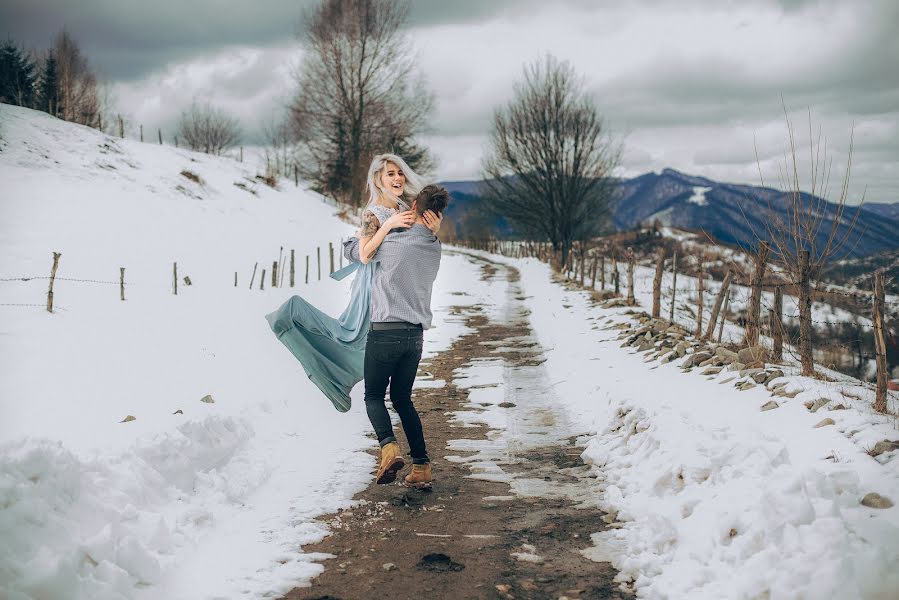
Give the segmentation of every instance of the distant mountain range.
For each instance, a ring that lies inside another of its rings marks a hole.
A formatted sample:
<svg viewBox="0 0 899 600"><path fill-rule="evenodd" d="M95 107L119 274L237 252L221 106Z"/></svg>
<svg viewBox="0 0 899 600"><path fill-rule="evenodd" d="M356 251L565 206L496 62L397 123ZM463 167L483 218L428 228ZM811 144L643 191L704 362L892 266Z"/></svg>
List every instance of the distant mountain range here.
<svg viewBox="0 0 899 600"><path fill-rule="evenodd" d="M632 178L620 180L612 206L612 224L617 231L631 230L641 224L649 224L657 220L666 225L705 232L723 242L748 247L755 245L755 234L766 237L766 224L772 217L772 212L785 218L789 207L789 196L779 190L757 186L716 182L707 178L688 175L672 169L666 169L659 173L649 173ZM860 210L856 226L841 256L861 257L899 248L899 204L868 203ZM452 194L453 202L447 212L448 219L455 223L460 236L475 235L490 231L501 237L514 235L514 229L503 220L485 214L479 197L481 181L452 181L442 183ZM836 214L836 206L827 202L824 222L821 227L817 242L822 248ZM841 220L840 233L845 232L856 212L855 207L848 207ZM804 195L804 202L813 202L811 195Z"/></svg>

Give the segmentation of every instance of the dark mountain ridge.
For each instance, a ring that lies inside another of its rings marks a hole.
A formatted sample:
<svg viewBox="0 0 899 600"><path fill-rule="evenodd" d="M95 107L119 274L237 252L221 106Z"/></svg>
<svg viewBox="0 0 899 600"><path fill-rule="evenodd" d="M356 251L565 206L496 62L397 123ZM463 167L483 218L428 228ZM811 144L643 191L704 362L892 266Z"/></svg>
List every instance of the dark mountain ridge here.
<svg viewBox="0 0 899 600"><path fill-rule="evenodd" d="M755 245L757 237L771 241L767 225L779 219L786 219L790 206L790 194L771 188L742 184L724 183L705 178L682 173L673 169L666 169L659 173L650 173L618 181L616 194L611 206L611 224L618 231L629 230L658 221L663 225L702 231L723 242L748 248ZM899 205L875 204L860 208L847 207L839 222L837 239L844 237L858 211L856 224L838 257L857 258L899 248L899 218L893 218L893 206L899 216ZM500 237L514 236L514 230L501 220L485 215L480 200L480 181L453 181L442 183L452 194L454 203L446 216L458 223L457 234L461 237L477 237L469 234L489 231ZM824 247L838 208L835 204L814 199L810 194L803 194L803 203L824 202L824 218L817 235L816 247Z"/></svg>

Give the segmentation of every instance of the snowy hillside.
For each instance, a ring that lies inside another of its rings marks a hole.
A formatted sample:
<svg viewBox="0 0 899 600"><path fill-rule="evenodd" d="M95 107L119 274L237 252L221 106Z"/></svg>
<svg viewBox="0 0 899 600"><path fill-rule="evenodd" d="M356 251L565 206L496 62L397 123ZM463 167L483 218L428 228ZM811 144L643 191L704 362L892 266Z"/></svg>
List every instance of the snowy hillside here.
<svg viewBox="0 0 899 600"><path fill-rule="evenodd" d="M289 589L322 569L296 550L327 533L313 518L341 507L369 481L373 458L360 450L373 448L360 396L349 414L338 414L269 330L264 316L297 291L334 315L345 306L349 283L328 280L328 246L353 233L318 196L286 183L272 190L241 163L168 147L117 139L28 110L0 104L0 211L0 585L0 598L251 597ZM270 273L281 248L297 250L297 288L270 289ZM52 316L44 308L53 252L61 252ZM172 294L173 263L177 261L179 274L192 280ZM126 302L119 299L119 267L126 267ZM321 246L324 275L318 282L315 255ZM427 351L449 342L432 334ZM310 284L304 284L306 255L311 255ZM262 269L267 267L265 291L258 290ZM258 261L253 291L248 286Z"/></svg>

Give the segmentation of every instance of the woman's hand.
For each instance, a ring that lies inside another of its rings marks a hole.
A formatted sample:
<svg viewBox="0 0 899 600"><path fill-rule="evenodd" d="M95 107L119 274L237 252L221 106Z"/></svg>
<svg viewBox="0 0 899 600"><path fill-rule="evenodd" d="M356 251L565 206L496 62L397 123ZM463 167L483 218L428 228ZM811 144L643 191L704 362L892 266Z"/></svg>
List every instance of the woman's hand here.
<svg viewBox="0 0 899 600"><path fill-rule="evenodd" d="M426 226L436 235L440 228L442 221L442 215L439 215L430 210L426 210L422 216Z"/></svg>
<svg viewBox="0 0 899 600"><path fill-rule="evenodd" d="M389 217L382 226L388 230L401 227L402 228L408 228L413 225L417 217L414 211L410 210L408 211L401 212Z"/></svg>

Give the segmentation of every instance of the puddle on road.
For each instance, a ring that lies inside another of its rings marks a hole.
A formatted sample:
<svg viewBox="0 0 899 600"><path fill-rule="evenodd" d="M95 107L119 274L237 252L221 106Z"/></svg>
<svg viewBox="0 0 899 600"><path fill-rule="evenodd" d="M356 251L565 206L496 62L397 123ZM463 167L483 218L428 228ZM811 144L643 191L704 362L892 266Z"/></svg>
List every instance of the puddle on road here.
<svg viewBox="0 0 899 600"><path fill-rule="evenodd" d="M459 453L445 457L450 461L469 465L472 478L509 484L511 493L521 497L567 500L579 507L597 507L598 490L591 469L580 461L581 448L574 445L574 440L584 433L582 424L573 422L556 397L543 364L545 357L539 341L531 335L519 282L502 280L505 287L504 302L492 308L491 325L502 338L479 341L486 356L473 356L465 367L454 370L453 385L468 390L467 410L452 413L454 425L463 428L486 425L489 429L485 439L459 439L448 442L448 450ZM491 283L504 277L504 273L493 271L489 279Z"/></svg>

